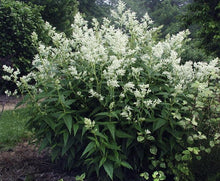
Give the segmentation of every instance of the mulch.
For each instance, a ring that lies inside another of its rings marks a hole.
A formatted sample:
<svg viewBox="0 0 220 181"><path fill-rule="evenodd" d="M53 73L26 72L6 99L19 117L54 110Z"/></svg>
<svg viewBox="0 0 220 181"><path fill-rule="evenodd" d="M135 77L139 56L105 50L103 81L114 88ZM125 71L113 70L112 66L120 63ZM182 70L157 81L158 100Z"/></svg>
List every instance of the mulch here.
<svg viewBox="0 0 220 181"><path fill-rule="evenodd" d="M0 181L58 181L63 178L63 181L75 181L75 179L73 173L67 172L61 169L58 165L51 163L48 150L45 150L41 152L38 151L37 147L32 144L28 144L28 142L22 142L24 143L19 143L17 146L10 150L0 152Z"/></svg>

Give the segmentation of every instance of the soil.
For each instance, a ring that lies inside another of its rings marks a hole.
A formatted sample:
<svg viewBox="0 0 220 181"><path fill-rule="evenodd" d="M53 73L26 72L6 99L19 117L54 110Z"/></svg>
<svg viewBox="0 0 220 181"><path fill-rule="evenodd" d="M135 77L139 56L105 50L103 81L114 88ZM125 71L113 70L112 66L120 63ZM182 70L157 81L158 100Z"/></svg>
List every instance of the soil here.
<svg viewBox="0 0 220 181"><path fill-rule="evenodd" d="M46 150L39 152L37 148L32 144L28 144L28 142L22 142L24 143L20 143L13 149L9 150L0 152L0 181L58 181L63 178L63 181L75 181L74 174L70 172L69 173L62 170L58 165L51 163L49 155L49 152Z"/></svg>

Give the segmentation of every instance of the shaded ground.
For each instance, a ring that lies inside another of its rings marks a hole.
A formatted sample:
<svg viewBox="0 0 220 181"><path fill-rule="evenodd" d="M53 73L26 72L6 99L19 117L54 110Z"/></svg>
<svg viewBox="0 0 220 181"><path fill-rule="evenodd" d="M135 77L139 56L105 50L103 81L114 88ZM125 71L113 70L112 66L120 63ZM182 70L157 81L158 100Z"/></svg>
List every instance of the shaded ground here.
<svg viewBox="0 0 220 181"><path fill-rule="evenodd" d="M63 178L63 181L75 181L73 174L65 172L60 169L58 165L52 164L48 155L48 151L43 151L39 153L36 147L27 143L28 142L24 142L17 145L14 149L2 152L0 152L0 181L58 181Z"/></svg>

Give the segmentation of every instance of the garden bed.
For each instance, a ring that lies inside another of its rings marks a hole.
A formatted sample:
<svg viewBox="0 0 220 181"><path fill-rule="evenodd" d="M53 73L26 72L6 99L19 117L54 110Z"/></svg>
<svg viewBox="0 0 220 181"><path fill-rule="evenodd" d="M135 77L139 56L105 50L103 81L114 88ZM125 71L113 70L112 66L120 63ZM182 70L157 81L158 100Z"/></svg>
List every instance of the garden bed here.
<svg viewBox="0 0 220 181"><path fill-rule="evenodd" d="M51 163L49 158L48 151L45 151L39 152L37 148L32 144L28 144L27 142L22 142L24 143L20 143L15 147L7 151L1 151L0 154L0 180L3 181L57 181L61 179L63 179L63 181L75 181L73 174L74 173L68 173L64 171L57 165Z"/></svg>

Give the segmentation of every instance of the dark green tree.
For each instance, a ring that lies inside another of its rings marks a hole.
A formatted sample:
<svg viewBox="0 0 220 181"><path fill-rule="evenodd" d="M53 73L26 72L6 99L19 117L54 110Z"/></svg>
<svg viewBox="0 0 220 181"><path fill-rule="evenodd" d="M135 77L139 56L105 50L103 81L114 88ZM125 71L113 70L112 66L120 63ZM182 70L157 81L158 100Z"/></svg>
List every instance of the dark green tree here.
<svg viewBox="0 0 220 181"><path fill-rule="evenodd" d="M70 32L72 22L73 24L74 16L78 10L78 1L76 0L18 0L28 3L30 3L43 7L43 9L41 12L41 14L44 20L47 21L59 31L65 32L67 34L71 33Z"/></svg>
<svg viewBox="0 0 220 181"><path fill-rule="evenodd" d="M106 1L104 0L79 0L79 12L83 14L85 19L89 21L89 23L91 22L92 18L96 18L101 21L102 17L107 17L109 15L110 7L111 7L110 4L106 3Z"/></svg>
<svg viewBox="0 0 220 181"><path fill-rule="evenodd" d="M188 7L188 9L187 13L184 17L185 23L186 23L186 27L193 27L195 31L195 37L200 40L200 42L199 46L205 50L208 54L220 57L220 1L218 0L194 0Z"/></svg>
<svg viewBox="0 0 220 181"><path fill-rule="evenodd" d="M155 5L154 10L150 12L151 15L157 26L159 25L163 25L162 31L162 35L165 36L168 34L174 34L180 31L181 29L179 18L181 15L183 11L182 10L183 6L179 6L178 3L180 2L176 2L172 0L164 0L159 3Z"/></svg>
<svg viewBox="0 0 220 181"><path fill-rule="evenodd" d="M32 40L31 36L33 32L37 33L40 40L45 43L49 42L48 38L47 33L44 28L44 21L40 13L40 8L37 6L30 6L23 2L16 1L12 0L2 0L0 6L0 93L2 93L6 88L11 90L15 87L3 80L1 76L3 75L2 66L6 64L7 65L19 68L22 74L26 74L29 70L31 68L31 64L33 57L37 52L36 47L32 44Z"/></svg>

